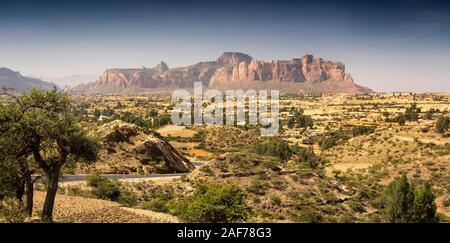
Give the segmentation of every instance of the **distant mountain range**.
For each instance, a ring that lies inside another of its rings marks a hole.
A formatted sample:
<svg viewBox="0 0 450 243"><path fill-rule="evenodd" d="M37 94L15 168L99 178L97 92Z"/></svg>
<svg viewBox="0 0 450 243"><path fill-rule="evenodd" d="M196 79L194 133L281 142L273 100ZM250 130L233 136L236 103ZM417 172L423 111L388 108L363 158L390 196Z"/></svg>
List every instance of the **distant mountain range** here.
<svg viewBox="0 0 450 243"><path fill-rule="evenodd" d="M30 89L33 87L38 87L47 90L52 89L55 85L55 84L48 82L43 81L39 79L27 77L22 76L20 73L4 67L0 67L0 88L12 88L18 91L25 91Z"/></svg>
<svg viewBox="0 0 450 243"><path fill-rule="evenodd" d="M122 93L127 94L161 92L165 92L179 88L192 88L194 82L202 82L204 87L222 90L231 89L277 89L285 93L361 93L372 92L371 89L355 84L351 75L345 72L345 65L340 62L328 61L308 55L290 60L259 61L246 54L238 52L225 52L214 61L201 62L187 67L171 68L163 62L152 68L130 69L108 69L94 82L77 86L70 90L76 93Z"/></svg>
<svg viewBox="0 0 450 243"><path fill-rule="evenodd" d="M31 76L31 77L39 79L57 84L58 86L62 88L69 87L71 88L79 85L89 83L94 81L97 80L98 76L92 75L69 75L71 76L57 77L53 77L35 76Z"/></svg>

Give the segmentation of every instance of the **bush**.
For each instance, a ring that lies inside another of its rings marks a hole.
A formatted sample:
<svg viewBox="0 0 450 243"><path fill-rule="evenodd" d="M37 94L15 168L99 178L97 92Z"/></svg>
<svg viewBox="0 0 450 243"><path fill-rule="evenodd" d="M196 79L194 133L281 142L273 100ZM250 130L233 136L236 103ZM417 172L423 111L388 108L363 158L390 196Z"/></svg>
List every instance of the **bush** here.
<svg viewBox="0 0 450 243"><path fill-rule="evenodd" d="M255 153L262 155L266 155L273 156L277 157L283 160L287 160L292 154L292 152L287 141L279 138L271 138L266 141L255 145L254 148Z"/></svg>
<svg viewBox="0 0 450 243"><path fill-rule="evenodd" d="M193 195L180 200L174 207L173 213L182 219L191 222L207 222L218 223L242 221L248 217L251 211L244 201L245 194L241 189L234 185L228 184L223 184L208 183L204 184L198 184L196 190Z"/></svg>
<svg viewBox="0 0 450 243"><path fill-rule="evenodd" d="M298 162L306 164L309 168L316 168L320 162L320 157L316 155L312 149L308 149L303 147L296 146L292 146L291 149L292 153L297 157L298 161Z"/></svg>
<svg viewBox="0 0 450 243"><path fill-rule="evenodd" d="M110 180L106 180L104 181L100 181L96 187L94 187L93 192L92 190L93 195L100 199L105 199L115 201L117 201L121 195L121 191L119 185L115 182Z"/></svg>
<svg viewBox="0 0 450 243"><path fill-rule="evenodd" d="M264 195L266 191L269 186L268 183L264 182L261 181L256 178L252 178L250 186L247 189L248 192L258 195Z"/></svg>
<svg viewBox="0 0 450 243"><path fill-rule="evenodd" d="M373 126L355 126L357 127L353 127L352 132L353 137L354 137L362 135L370 134L374 132L375 131L375 127Z"/></svg>
<svg viewBox="0 0 450 243"><path fill-rule="evenodd" d="M123 205L128 206L134 206L137 202L137 196L133 193L129 191L122 188L120 182L106 179L97 174L88 176L87 182L89 186L93 186L92 195L99 199L109 200L118 202Z"/></svg>
<svg viewBox="0 0 450 243"><path fill-rule="evenodd" d="M436 122L436 129L439 133L443 134L448 131L448 130L450 123L450 119L449 117L439 116Z"/></svg>
<svg viewBox="0 0 450 243"><path fill-rule="evenodd" d="M401 114L399 115L395 118L395 119L398 124L403 126L403 124L404 126L407 120L406 116L402 114Z"/></svg>
<svg viewBox="0 0 450 243"><path fill-rule="evenodd" d="M335 138L331 137L326 137L328 138L325 138L319 141L319 145L321 148L321 149L325 150L335 146L337 143Z"/></svg>
<svg viewBox="0 0 450 243"><path fill-rule="evenodd" d="M296 222L309 223L319 223L323 221L323 217L322 217L320 212L317 212L315 208L311 206L306 206L301 209L298 216L295 219Z"/></svg>
<svg viewBox="0 0 450 243"><path fill-rule="evenodd" d="M94 187L98 187L98 185L102 182L107 181L107 179L102 177L98 172L95 173L87 175L86 180L88 186Z"/></svg>
<svg viewBox="0 0 450 243"><path fill-rule="evenodd" d="M277 205L277 206L281 205L282 202L281 198L275 195L272 195L270 198L270 200L273 205Z"/></svg>
<svg viewBox="0 0 450 243"><path fill-rule="evenodd" d="M120 194L118 199L117 201L121 204L129 207L133 206L137 204L137 196L133 193L127 190L122 190L118 189L120 190Z"/></svg>
<svg viewBox="0 0 450 243"><path fill-rule="evenodd" d="M169 209L167 205L167 201L161 198L155 198L151 200L144 203L142 207L146 210L149 210L153 211L166 213L169 212Z"/></svg>
<svg viewBox="0 0 450 243"><path fill-rule="evenodd" d="M293 112L293 116L288 122L288 126L289 128L293 128L296 123L298 127L303 128L311 128L314 126L313 119L309 116L303 114L303 110L299 109L299 110L294 109Z"/></svg>

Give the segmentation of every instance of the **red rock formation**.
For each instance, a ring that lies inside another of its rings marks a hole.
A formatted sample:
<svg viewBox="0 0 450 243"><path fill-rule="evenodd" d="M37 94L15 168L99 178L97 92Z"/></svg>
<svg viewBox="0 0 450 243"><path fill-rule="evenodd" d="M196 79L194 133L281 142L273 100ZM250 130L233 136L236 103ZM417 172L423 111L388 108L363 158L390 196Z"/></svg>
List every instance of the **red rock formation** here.
<svg viewBox="0 0 450 243"><path fill-rule="evenodd" d="M163 62L151 69L109 69L94 83L77 87L72 90L78 92L119 92L126 91L131 93L134 87L144 91L154 88L182 88L193 87L193 83L200 81L205 86L211 88L225 89L232 88L267 88L278 89L283 92L312 92L316 93L325 92L371 92L370 89L354 84L352 77L346 73L344 63L327 61L320 58L315 58L311 55L306 55L299 59L270 61L259 61L246 54L237 52L224 52L216 61L199 63L188 67L171 69Z"/></svg>

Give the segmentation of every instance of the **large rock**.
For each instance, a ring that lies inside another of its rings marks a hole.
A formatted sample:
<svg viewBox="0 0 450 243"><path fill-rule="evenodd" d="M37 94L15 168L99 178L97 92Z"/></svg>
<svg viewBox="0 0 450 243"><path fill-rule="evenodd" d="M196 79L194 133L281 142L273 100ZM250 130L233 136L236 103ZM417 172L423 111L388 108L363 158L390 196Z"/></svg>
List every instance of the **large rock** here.
<svg viewBox="0 0 450 243"><path fill-rule="evenodd" d="M100 159L97 170L102 170L103 172L118 173L134 173L140 171L144 173L158 173L157 169L161 169L166 173L178 172L182 173L191 171L194 167L190 161L179 153L176 149L167 142L153 135L146 134L135 125L117 120L104 125L98 129L97 134L101 139L102 145L102 149L100 153Z"/></svg>
<svg viewBox="0 0 450 243"><path fill-rule="evenodd" d="M345 65L340 62L328 61L308 55L290 60L263 61L255 60L249 55L238 52L226 52L218 57L216 61L202 62L187 67L171 69L163 62L151 69L111 69L106 71L97 82L76 87L72 91L76 92L99 93L114 93L118 92L127 93L150 91L159 88L192 88L195 82L202 82L205 87L224 90L229 89L277 89L283 92L300 93L298 92L327 93L354 93L371 92L370 89L355 84L350 74L345 73Z"/></svg>

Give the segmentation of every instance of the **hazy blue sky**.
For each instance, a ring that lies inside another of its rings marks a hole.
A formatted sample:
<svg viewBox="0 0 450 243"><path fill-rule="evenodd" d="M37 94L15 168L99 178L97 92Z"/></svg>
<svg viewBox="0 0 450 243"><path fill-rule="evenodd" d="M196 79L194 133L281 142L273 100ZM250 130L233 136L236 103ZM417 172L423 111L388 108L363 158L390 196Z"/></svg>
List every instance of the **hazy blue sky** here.
<svg viewBox="0 0 450 243"><path fill-rule="evenodd" d="M324 0L303 2L299 1L237 1L233 0L209 1L84 1L61 2L55 1L0 1L0 66L6 66L27 75L56 77L77 74L89 74L100 75L106 68L121 67L151 67L163 60L171 67L183 66L206 60L215 60L223 51L239 51L247 53L257 59L269 60L276 59L289 59L309 53L329 60L342 61L357 83L381 91L450 91L450 1L392 1L374 0L369 3L358 1L334 1Z"/></svg>

